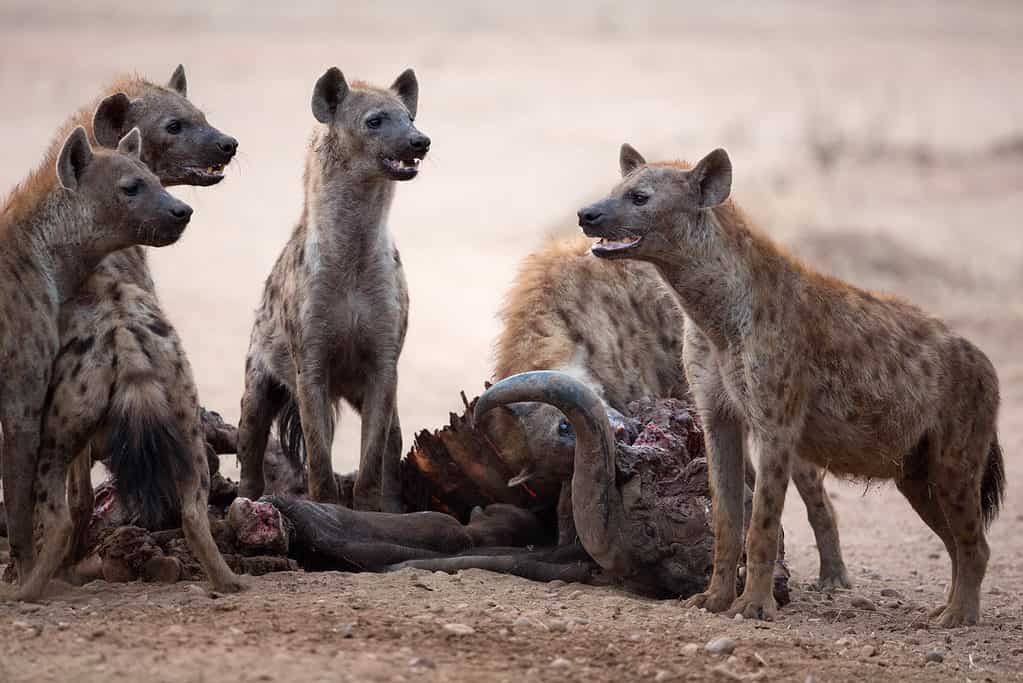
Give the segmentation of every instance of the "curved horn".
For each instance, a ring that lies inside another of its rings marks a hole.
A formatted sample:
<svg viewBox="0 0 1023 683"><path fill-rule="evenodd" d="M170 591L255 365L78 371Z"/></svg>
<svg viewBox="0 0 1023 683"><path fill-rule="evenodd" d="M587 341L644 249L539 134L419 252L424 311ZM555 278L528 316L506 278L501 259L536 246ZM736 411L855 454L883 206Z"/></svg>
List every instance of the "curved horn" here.
<svg viewBox="0 0 1023 683"><path fill-rule="evenodd" d="M536 371L513 375L493 385L478 400L474 414L477 421L489 410L510 403L533 401L550 404L561 410L572 425L576 438L575 462L572 483L573 514L578 535L586 551L605 569L618 575L627 573L629 564L625 552L627 545L621 537L625 529L621 497L615 483L615 444L603 401L588 387L568 374L552 371Z"/></svg>

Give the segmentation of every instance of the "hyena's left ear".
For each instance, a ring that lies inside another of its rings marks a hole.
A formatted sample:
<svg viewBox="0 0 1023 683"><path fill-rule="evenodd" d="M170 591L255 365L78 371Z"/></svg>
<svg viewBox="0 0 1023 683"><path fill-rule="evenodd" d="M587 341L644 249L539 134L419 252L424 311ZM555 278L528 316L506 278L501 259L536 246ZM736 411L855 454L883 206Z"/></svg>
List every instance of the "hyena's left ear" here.
<svg viewBox="0 0 1023 683"><path fill-rule="evenodd" d="M121 153L135 158L140 160L142 141L141 134L139 128L135 127L117 143L117 151Z"/></svg>
<svg viewBox="0 0 1023 683"><path fill-rule="evenodd" d="M168 88L177 92L183 97L187 97L187 84L185 72L183 65L179 64L168 81Z"/></svg>
<svg viewBox="0 0 1023 683"><path fill-rule="evenodd" d="M718 148L707 155L689 172L688 178L697 196L696 201L698 208L709 208L723 203L728 197L730 193L732 180L732 167L729 156L724 149Z"/></svg>
<svg viewBox="0 0 1023 683"><path fill-rule="evenodd" d="M403 102L408 110L411 118L416 118L419 88L417 78L413 69L408 68L399 75L390 88Z"/></svg>
<svg viewBox="0 0 1023 683"><path fill-rule="evenodd" d="M87 167L92 161L94 156L85 129L81 126L77 126L70 134L62 147L57 160L56 169L59 181L64 188L74 191L78 189L81 178Z"/></svg>
<svg viewBox="0 0 1023 683"><path fill-rule="evenodd" d="M94 137L99 144L108 148L115 148L125 132L129 113L131 106L131 102L126 94L121 91L105 98L99 105L94 115L93 122Z"/></svg>
<svg viewBox="0 0 1023 683"><path fill-rule="evenodd" d="M623 178L639 167L646 164L646 160L637 150L627 143L625 143L621 146L620 153L620 170Z"/></svg>

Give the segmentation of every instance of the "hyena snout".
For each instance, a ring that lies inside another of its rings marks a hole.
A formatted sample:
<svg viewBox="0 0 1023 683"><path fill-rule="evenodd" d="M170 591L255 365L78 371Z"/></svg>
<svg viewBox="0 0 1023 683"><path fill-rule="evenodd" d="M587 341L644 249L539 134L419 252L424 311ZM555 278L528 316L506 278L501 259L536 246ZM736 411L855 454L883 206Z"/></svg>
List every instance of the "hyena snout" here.
<svg viewBox="0 0 1023 683"><path fill-rule="evenodd" d="M167 200L162 202L156 216L151 223L151 229L147 234L143 234L143 242L152 246L166 246L174 243L180 238L190 221L193 211L192 207L182 201L167 195Z"/></svg>
<svg viewBox="0 0 1023 683"><path fill-rule="evenodd" d="M229 161L233 158L237 151L238 145L238 141L234 138L230 136L221 134L215 144L224 157L224 162Z"/></svg>

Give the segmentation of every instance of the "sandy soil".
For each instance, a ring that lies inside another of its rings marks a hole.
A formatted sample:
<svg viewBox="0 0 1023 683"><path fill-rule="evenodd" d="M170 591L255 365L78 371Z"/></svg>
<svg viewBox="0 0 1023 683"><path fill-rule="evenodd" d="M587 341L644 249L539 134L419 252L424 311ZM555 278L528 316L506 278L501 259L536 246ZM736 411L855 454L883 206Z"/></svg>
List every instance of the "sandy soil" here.
<svg viewBox="0 0 1023 683"><path fill-rule="evenodd" d="M220 188L178 191L197 211L183 242L153 255L160 293L190 352L204 402L235 420L249 326L261 284L301 208L300 167L309 128L308 90L325 67L336 63L352 76L385 82L412 64L422 84L419 124L435 143L422 177L400 189L391 218L412 291L412 321L401 369L400 406L405 433L442 424L462 389L476 390L488 376L496 307L518 260L550 233L569 232L574 208L600 195L615 179L617 146L626 138L648 156L697 156L726 145L736 165L735 195L762 225L814 264L860 284L902 294L946 317L990 354L1000 372L1004 403L1000 424L1009 475L1009 500L993 530L982 626L957 632L930 628L923 610L940 602L949 568L942 546L891 487L831 483L855 590L828 597L807 589L817 570L813 540L796 495L784 513L795 582L794 601L773 624L737 622L603 588L543 585L472 571L453 578L418 573L286 575L257 579L247 595L211 599L200 586L95 585L61 591L49 605L0 605L0 681L45 680L637 680L1017 680L1023 678L1023 508L1016 493L1023 439L1023 248L1018 217L1023 209L1023 11L1013 2L960 6L915 2L866 11L859 3L758 3L756 9L656 3L519 2L496 8L454 1L381 9L374 3L251 3L132 5L106 0L76 6L4 0L0 2L1 193L33 166L62 118L124 69L163 78L184 61L192 95L215 123L241 140L241 158ZM355 463L358 421L349 413L335 443L335 465L342 471ZM719 635L736 638L735 660L703 652L703 644ZM941 652L944 662L924 664L928 652ZM854 597L870 600L875 609L851 606Z"/></svg>

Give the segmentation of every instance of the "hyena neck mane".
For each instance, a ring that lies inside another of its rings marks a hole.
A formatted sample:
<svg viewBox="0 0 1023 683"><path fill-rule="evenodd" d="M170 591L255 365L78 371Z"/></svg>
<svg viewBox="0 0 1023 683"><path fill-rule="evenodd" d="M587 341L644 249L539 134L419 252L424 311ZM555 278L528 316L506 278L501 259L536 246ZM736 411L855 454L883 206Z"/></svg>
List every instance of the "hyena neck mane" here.
<svg viewBox="0 0 1023 683"><path fill-rule="evenodd" d="M749 332L755 318L754 310L774 306L777 301L789 301L796 296L795 286L802 266L750 223L740 208L729 200L719 206L700 212L698 219L680 218L669 238L670 246L651 260L669 285L675 290L686 316L720 349L735 345Z"/></svg>
<svg viewBox="0 0 1023 683"><path fill-rule="evenodd" d="M94 247L92 232L92 212L59 184L54 176L53 184L46 188L38 188L27 198L16 190L0 215L0 238L3 242L3 257L11 263L33 263L35 268L21 270L27 274L39 278L41 283L18 282L18 286L29 287L43 285L43 290L49 293L58 304L70 299L106 253Z"/></svg>
<svg viewBox="0 0 1023 683"><path fill-rule="evenodd" d="M332 279L353 277L381 262L377 257L393 249L393 242L387 226L388 215L393 197L395 181L377 175L367 176L356 171L358 165L349 163L350 153L332 130L324 129L315 134L307 160L305 175L305 202L302 223L305 229L305 260L308 267L331 269Z"/></svg>

